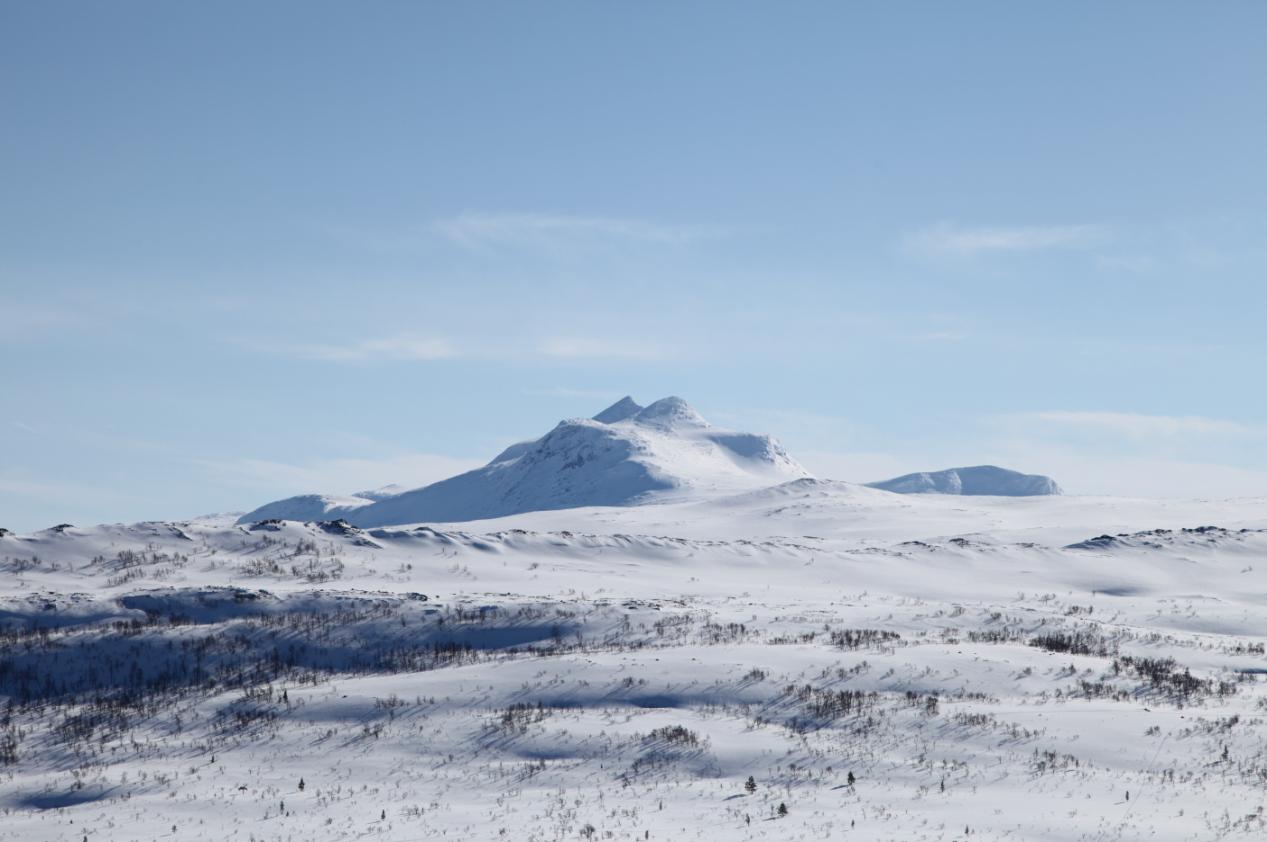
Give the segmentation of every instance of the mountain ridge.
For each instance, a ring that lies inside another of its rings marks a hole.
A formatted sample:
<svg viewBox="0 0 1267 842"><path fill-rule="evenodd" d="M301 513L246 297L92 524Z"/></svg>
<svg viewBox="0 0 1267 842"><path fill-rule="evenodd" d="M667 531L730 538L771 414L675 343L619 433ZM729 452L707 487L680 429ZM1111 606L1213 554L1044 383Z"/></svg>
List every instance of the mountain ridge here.
<svg viewBox="0 0 1267 842"><path fill-rule="evenodd" d="M970 466L931 472L917 472L877 482L867 483L869 487L901 494L916 494L927 493L970 496L1046 496L1063 494L1060 487L1052 477L1035 474L1025 474L991 465Z"/></svg>
<svg viewBox="0 0 1267 842"><path fill-rule="evenodd" d="M593 416L564 419L543 436L511 444L479 468L417 488L390 486L346 495L304 494L270 502L238 518L245 525L263 520L321 521L342 519L358 527L380 527L426 522L456 522L491 519L530 512L589 507L631 506L682 499L708 499L763 490L814 478L770 436L716 428L682 398L672 395L643 406L627 395ZM1020 473L988 464L909 474L856 487L902 495L915 494L1028 497L1062 494L1060 486L1049 476Z"/></svg>
<svg viewBox="0 0 1267 842"><path fill-rule="evenodd" d="M591 418L564 419L543 437L511 445L480 468L425 486L395 494L365 493L347 496L307 494L268 503L240 517L239 524L268 519L315 520L344 519L357 526L375 527L427 521L450 522L492 518L532 511L589 506L627 506L680 496L734 493L812 476L770 436L715 428L682 398L671 396L642 407L628 395Z"/></svg>

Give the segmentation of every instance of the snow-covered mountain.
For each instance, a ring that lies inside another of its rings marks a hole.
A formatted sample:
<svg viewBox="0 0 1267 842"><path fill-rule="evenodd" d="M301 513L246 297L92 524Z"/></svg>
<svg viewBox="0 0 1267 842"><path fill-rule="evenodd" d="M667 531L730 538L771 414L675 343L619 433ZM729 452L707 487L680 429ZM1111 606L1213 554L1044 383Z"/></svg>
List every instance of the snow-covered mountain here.
<svg viewBox="0 0 1267 842"><path fill-rule="evenodd" d="M267 519L322 520L341 518L363 528L428 521L451 522L492 518L526 512L593 506L623 506L686 497L705 497L763 488L811 476L772 437L715 428L682 399L670 396L643 407L627 396L590 419L566 419L540 439L513 444L484 467L426 486L401 493L359 494L350 496L306 495L269 503L243 516L239 522L249 523Z"/></svg>
<svg viewBox="0 0 1267 842"><path fill-rule="evenodd" d="M379 489L357 492L350 495L308 494L300 495L269 503L256 509L240 519L240 523L251 523L269 519L308 521L322 521L348 518L355 510L398 495L407 490L397 485L390 485Z"/></svg>
<svg viewBox="0 0 1267 842"><path fill-rule="evenodd" d="M1052 478L1041 475L1030 475L994 466L980 466L953 468L935 472L914 473L883 481L869 483L870 487L902 494L928 493L979 496L1037 496L1062 494L1059 485Z"/></svg>

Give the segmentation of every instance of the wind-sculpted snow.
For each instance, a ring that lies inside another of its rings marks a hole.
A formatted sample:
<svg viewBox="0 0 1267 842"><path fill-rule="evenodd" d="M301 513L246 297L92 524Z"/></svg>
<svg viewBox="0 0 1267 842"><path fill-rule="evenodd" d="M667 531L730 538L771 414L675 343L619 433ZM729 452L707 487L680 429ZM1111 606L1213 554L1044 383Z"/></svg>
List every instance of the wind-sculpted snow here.
<svg viewBox="0 0 1267 842"><path fill-rule="evenodd" d="M802 478L727 495L644 506L561 509L475 523L363 527L338 519L232 522L232 518L55 529L0 540L0 840L163 839L611 839L964 840L1259 839L1267 827L1256 806L1267 774L1267 588L1267 507L1262 500L1174 502L1053 497L1014 499L895 494L847 483Z"/></svg>

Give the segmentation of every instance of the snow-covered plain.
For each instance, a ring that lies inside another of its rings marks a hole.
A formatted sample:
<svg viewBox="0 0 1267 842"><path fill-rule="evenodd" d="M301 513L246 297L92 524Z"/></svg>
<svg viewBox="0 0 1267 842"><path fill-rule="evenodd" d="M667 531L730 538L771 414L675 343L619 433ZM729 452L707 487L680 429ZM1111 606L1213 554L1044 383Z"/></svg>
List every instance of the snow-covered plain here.
<svg viewBox="0 0 1267 842"><path fill-rule="evenodd" d="M53 530L0 537L0 696L0 839L625 839L1090 840L1263 838L1267 739L1267 500L1163 502L1075 497L998 498L895 494L847 483L805 479L704 501L536 512L491 521L361 529L339 522L235 524L233 517Z"/></svg>

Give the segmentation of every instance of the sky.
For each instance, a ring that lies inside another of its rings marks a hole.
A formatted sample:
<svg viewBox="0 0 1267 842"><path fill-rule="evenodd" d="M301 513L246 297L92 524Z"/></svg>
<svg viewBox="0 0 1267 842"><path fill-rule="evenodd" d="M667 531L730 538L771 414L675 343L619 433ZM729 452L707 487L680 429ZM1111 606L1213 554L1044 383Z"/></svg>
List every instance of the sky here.
<svg viewBox="0 0 1267 842"><path fill-rule="evenodd" d="M888 3L92 2L2 0L0 21L0 528L188 517L250 508L288 494L426 483L486 461L502 447L631 394L641 402L679 394L717 424L774 435L818 476L866 482L909 471L988 463L1052 475L1071 493L1185 497L1267 496L1267 48L1267 3Z"/></svg>

